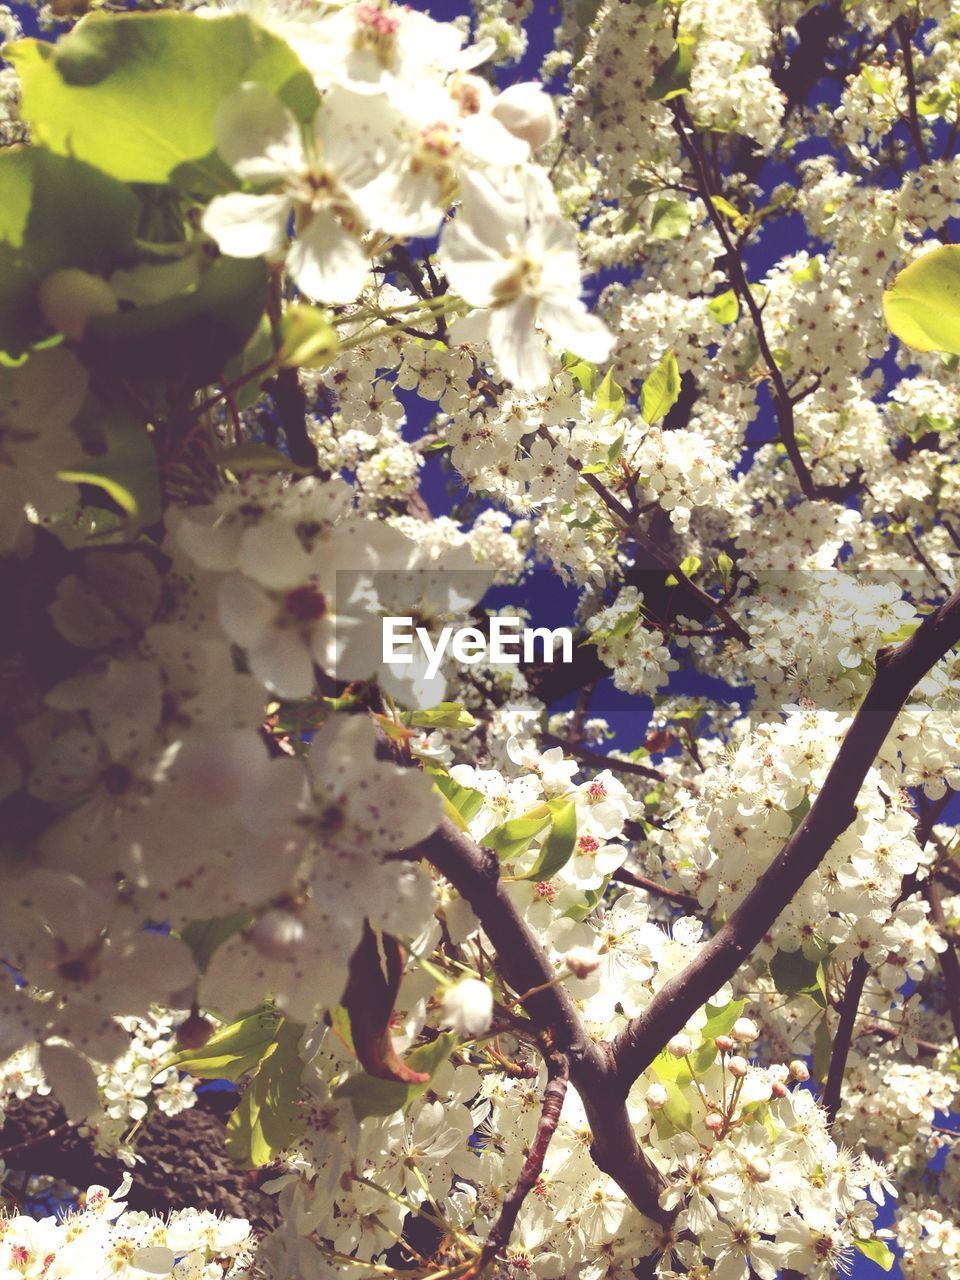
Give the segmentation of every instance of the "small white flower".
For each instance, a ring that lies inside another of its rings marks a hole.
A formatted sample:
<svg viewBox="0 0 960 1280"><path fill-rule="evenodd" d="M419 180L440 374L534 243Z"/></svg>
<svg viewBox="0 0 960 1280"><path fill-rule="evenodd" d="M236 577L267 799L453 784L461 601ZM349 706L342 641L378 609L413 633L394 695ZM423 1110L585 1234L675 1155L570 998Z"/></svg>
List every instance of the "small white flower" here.
<svg viewBox="0 0 960 1280"><path fill-rule="evenodd" d="M486 983L477 979L468 978L459 982L445 993L442 1003L445 1024L463 1038L473 1038L484 1034L492 1023L494 1004L492 992Z"/></svg>

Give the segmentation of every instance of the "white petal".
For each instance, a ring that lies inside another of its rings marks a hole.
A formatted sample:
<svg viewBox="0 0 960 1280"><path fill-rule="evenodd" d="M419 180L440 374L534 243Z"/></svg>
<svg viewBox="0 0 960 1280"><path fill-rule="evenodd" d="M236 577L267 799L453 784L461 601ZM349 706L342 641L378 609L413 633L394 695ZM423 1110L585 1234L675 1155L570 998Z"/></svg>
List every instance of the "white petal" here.
<svg viewBox="0 0 960 1280"><path fill-rule="evenodd" d="M40 1047L39 1055L40 1065L47 1080L70 1121L78 1123L100 1107L96 1076L90 1062L67 1045L45 1044Z"/></svg>
<svg viewBox="0 0 960 1280"><path fill-rule="evenodd" d="M311 562L292 526L276 522L259 524L245 531L242 537L238 568L261 585L280 591L304 584L310 576Z"/></svg>
<svg viewBox="0 0 960 1280"><path fill-rule="evenodd" d="M176 1256L171 1249L163 1246L147 1246L136 1250L131 1259L131 1266L154 1275L167 1276L172 1271L176 1261Z"/></svg>
<svg viewBox="0 0 960 1280"><path fill-rule="evenodd" d="M615 345L616 338L601 320L588 312L584 304L577 298L555 298L541 300L539 315L541 324L556 346L562 350L568 350L583 359L596 363L602 363L608 359Z"/></svg>
<svg viewBox="0 0 960 1280"><path fill-rule="evenodd" d="M282 252L286 239L286 224L292 205L287 195L248 195L241 192L215 197L204 212L201 222L204 232L213 239L224 254L239 258L251 258L263 255L275 256Z"/></svg>
<svg viewBox="0 0 960 1280"><path fill-rule="evenodd" d="M354 301L363 288L369 269L369 259L356 238L345 230L330 212L322 211L314 216L300 232L288 255L287 268L291 277L302 291L315 301L344 304Z"/></svg>
<svg viewBox="0 0 960 1280"><path fill-rule="evenodd" d="M253 182L276 182L301 172L305 166L305 155L298 123L275 95L261 85L248 83L240 86L220 103L214 118L214 131L218 150L223 158L241 178Z"/></svg>
<svg viewBox="0 0 960 1280"><path fill-rule="evenodd" d="M295 700L307 698L313 693L315 684L312 659L297 629L275 630L267 643L249 650L247 654L251 672L266 688L280 697Z"/></svg>
<svg viewBox="0 0 960 1280"><path fill-rule="evenodd" d="M441 238L438 254L439 263L454 292L474 306L489 306L494 300L497 281L509 270L509 261L500 250L482 241L465 222L458 218L447 224Z"/></svg>
<svg viewBox="0 0 960 1280"><path fill-rule="evenodd" d="M543 388L550 382L550 365L542 336L536 331L534 305L530 298L524 296L511 303L495 308L490 314L490 343L502 372L518 390L532 392Z"/></svg>
<svg viewBox="0 0 960 1280"><path fill-rule="evenodd" d="M272 629L276 618L277 610L272 600L262 589L245 577L237 574L227 578L221 583L218 595L218 609L220 621L224 631L233 642L247 648L262 644Z"/></svg>

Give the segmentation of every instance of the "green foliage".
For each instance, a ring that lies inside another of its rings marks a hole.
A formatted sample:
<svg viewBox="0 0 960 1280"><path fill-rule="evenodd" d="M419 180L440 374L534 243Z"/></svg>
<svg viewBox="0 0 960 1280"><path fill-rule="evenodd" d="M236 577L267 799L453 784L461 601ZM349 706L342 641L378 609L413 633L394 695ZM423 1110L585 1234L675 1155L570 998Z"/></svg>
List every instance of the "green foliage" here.
<svg viewBox="0 0 960 1280"><path fill-rule="evenodd" d="M622 389L613 378L613 370L609 369L595 392L594 409L598 416L610 415L612 420L616 421L622 413L625 407L625 396Z"/></svg>
<svg viewBox="0 0 960 1280"><path fill-rule="evenodd" d="M719 1036L728 1034L736 1021L742 1015L746 1002L742 999L731 1001L722 1006L706 1005L707 1019L701 1031L702 1043L693 1053L691 1060L695 1069L698 1074L709 1069L715 1060L717 1052L714 1041Z"/></svg>
<svg viewBox="0 0 960 1280"><path fill-rule="evenodd" d="M654 208L648 233L652 240L671 240L681 238L687 235L691 224L691 214L689 202L685 200L664 197L658 200Z"/></svg>
<svg viewBox="0 0 960 1280"><path fill-rule="evenodd" d="M445 814L457 826L462 830L466 830L469 822L483 809L484 798L482 793L474 789L465 787L458 783L442 769L434 768L427 770L432 774L434 786L443 799Z"/></svg>
<svg viewBox="0 0 960 1280"><path fill-rule="evenodd" d="M770 973L778 992L787 995L805 995L825 1009L827 1005L825 976L822 957L811 959L801 949L793 951L778 951L769 962Z"/></svg>
<svg viewBox="0 0 960 1280"><path fill-rule="evenodd" d="M657 101L666 101L688 92L693 64L693 49L696 41L694 36L681 32L677 37L676 45L664 63L658 68L653 82L647 92L647 99Z"/></svg>
<svg viewBox="0 0 960 1280"><path fill-rule="evenodd" d="M478 722L461 704L454 702L442 702L435 707L414 712L411 717L412 726L424 728L474 728Z"/></svg>
<svg viewBox="0 0 960 1280"><path fill-rule="evenodd" d="M431 1079L418 1083L407 1084L377 1078L362 1072L346 1079L334 1091L334 1096L348 1098L351 1102L357 1119L361 1120L369 1116L386 1116L405 1108L430 1088ZM432 1078L456 1047L457 1038L453 1031L441 1034L428 1044L420 1046L406 1055L405 1064L413 1070L424 1073Z"/></svg>
<svg viewBox="0 0 960 1280"><path fill-rule="evenodd" d="M511 861L519 857L527 850L534 839L551 824L552 816L547 805L543 804L538 806L526 814L498 825L481 838L480 843L494 850L503 861Z"/></svg>
<svg viewBox="0 0 960 1280"><path fill-rule="evenodd" d="M235 187L236 180L216 152L213 121L220 99L244 82L256 82L273 91L303 120L310 118L319 101L308 73L284 41L261 29L244 14L206 17L185 13L165 12L146 14L90 14L55 44L29 38L4 50L20 76L23 94L22 114L36 143L97 166L105 173L128 182L171 183L195 194L208 195Z"/></svg>
<svg viewBox="0 0 960 1280"><path fill-rule="evenodd" d="M880 1267L884 1271L890 1271L896 1259L893 1253L885 1242L875 1237L865 1239L855 1239L854 1244L858 1251Z"/></svg>
<svg viewBox="0 0 960 1280"><path fill-rule="evenodd" d="M137 418L120 410L102 408L91 396L75 425L89 452L75 463L57 471L60 480L92 485L104 491L123 511L132 527L154 524L161 518L161 493L156 456L152 440L145 427Z"/></svg>
<svg viewBox="0 0 960 1280"><path fill-rule="evenodd" d="M264 1005L220 1029L199 1049L182 1051L174 1061L177 1068L194 1076L235 1081L256 1068L273 1045L282 1019L274 1008Z"/></svg>
<svg viewBox="0 0 960 1280"><path fill-rule="evenodd" d="M644 421L651 425L661 420L669 411L679 398L680 388L680 376L676 358L672 351L667 351L649 376L644 381L641 391L641 411Z"/></svg>
<svg viewBox="0 0 960 1280"><path fill-rule="evenodd" d="M194 389L219 379L229 358L240 352L257 328L265 308L268 272L263 260L221 257L215 260L196 285L163 302L91 320L82 350L89 365L107 372L122 368L130 379L170 381L185 389Z"/></svg>
<svg viewBox="0 0 960 1280"><path fill-rule="evenodd" d="M253 917L248 911L242 909L227 915L213 918L192 921L177 932L177 936L189 947L200 972L205 972L214 953L227 939L246 928L253 922Z"/></svg>
<svg viewBox="0 0 960 1280"><path fill-rule="evenodd" d="M276 358L278 364L285 367L297 367L318 368L328 363L336 354L338 347L337 333L323 310L304 304L290 304L284 311L280 324L280 343Z"/></svg>
<svg viewBox="0 0 960 1280"><path fill-rule="evenodd" d="M526 879L541 881L550 879L564 867L571 857L576 846L577 834L576 808L573 801L559 798L548 802L552 823L550 832L543 844L534 866L526 875Z"/></svg>
<svg viewBox="0 0 960 1280"><path fill-rule="evenodd" d="M711 315L721 324L726 325L735 322L739 316L741 306L734 290L728 289L710 300L707 304L707 308Z"/></svg>
<svg viewBox="0 0 960 1280"><path fill-rule="evenodd" d="M960 246L946 245L930 251L899 273L893 284L883 295L883 308L888 327L908 347L921 351L941 351L956 355L960 353Z"/></svg>
<svg viewBox="0 0 960 1280"><path fill-rule="evenodd" d="M246 1167L258 1168L271 1163L282 1150L289 1146L304 1126L305 1118L299 1106L299 1091L303 1065L298 1049L304 1027L283 1019L270 1046L264 1055L238 1106L227 1123L225 1145L232 1157Z"/></svg>
<svg viewBox="0 0 960 1280"><path fill-rule="evenodd" d="M0 153L0 351L17 358L50 333L37 304L37 290L43 278L56 270L71 266L95 273L109 271L132 243L138 216L138 201L123 185L74 158L54 155L38 147L12 148Z"/></svg>

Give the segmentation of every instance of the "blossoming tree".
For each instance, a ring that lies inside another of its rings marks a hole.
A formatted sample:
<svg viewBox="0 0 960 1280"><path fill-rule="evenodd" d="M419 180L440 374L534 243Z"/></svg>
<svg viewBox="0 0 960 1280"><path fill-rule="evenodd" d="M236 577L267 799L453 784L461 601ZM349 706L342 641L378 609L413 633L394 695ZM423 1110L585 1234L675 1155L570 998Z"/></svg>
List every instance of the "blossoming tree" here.
<svg viewBox="0 0 960 1280"><path fill-rule="evenodd" d="M960 1156L954 1144L960 1082L960 871L949 789L960 785L958 430L960 10L952 0L563 0L557 14L527 0L485 0L453 22L380 0L165 6L58 0L37 12L4 8L0 164L0 956L1 1274L6 1277L519 1279L827 1277L851 1267L960 1279ZM568 661L386 661L381 628L399 615L431 637L452 617L483 634L509 597L534 627L558 592L578 641ZM521 78L554 24L539 82Z"/></svg>

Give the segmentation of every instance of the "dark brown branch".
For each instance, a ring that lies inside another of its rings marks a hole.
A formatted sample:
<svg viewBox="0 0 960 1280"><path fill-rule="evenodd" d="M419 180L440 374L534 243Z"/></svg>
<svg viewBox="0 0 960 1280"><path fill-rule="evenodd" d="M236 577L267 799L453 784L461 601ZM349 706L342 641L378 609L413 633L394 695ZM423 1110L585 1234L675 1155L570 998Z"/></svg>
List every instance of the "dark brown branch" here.
<svg viewBox="0 0 960 1280"><path fill-rule="evenodd" d="M677 580L678 587L689 597L722 620L728 634L737 639L747 648L751 645L749 634L732 616L721 602L717 601L693 582L679 566L672 561L638 524L634 516L622 502L592 473L583 473L583 462L569 454L566 461L596 492L610 512L622 522L626 531L649 557L663 570ZM556 443L546 429L542 426L538 433L552 444Z"/></svg>
<svg viewBox="0 0 960 1280"><path fill-rule="evenodd" d="M877 652L877 674L847 732L817 798L795 832L717 934L707 942L693 962L661 988L649 1006L622 1031L612 1043L619 1093L624 1098L631 1084L664 1046L740 967L856 815L856 799L868 771L913 688L960 639L960 591L926 617L916 632L901 645Z"/></svg>
<svg viewBox="0 0 960 1280"><path fill-rule="evenodd" d="M592 1134L591 1155L599 1168L613 1178L638 1209L654 1221L668 1226L673 1216L660 1209L659 1197L664 1187L662 1176L640 1147L623 1098L609 1087L614 1073L605 1049L589 1038L567 990L555 981L556 975L545 952L515 906L499 876L499 861L493 852L482 848L446 819L436 831L408 854L423 857L436 867L471 906L495 950L500 974L517 994L538 988L523 1004L549 1051L563 1053L569 1061L570 1077L582 1099Z"/></svg>
<svg viewBox="0 0 960 1280"><path fill-rule="evenodd" d="M764 326L761 307L756 300L746 276L741 256L715 203L698 134L680 97L672 101L674 130L693 169L699 193L725 250L725 264L731 285L750 315L761 355L773 387L774 407L783 444L802 491L807 498L842 501L859 487L859 475L845 485L817 486L800 450L796 435L793 400L769 343Z"/></svg>
<svg viewBox="0 0 960 1280"><path fill-rule="evenodd" d="M863 954L857 956L851 968L843 998L839 1008L839 1021L833 1044L828 1072L821 1100L831 1123L835 1120L839 1106L847 1060L853 1037L853 1031L869 967Z"/></svg>
<svg viewBox="0 0 960 1280"><path fill-rule="evenodd" d="M298 465L315 469L319 463L316 447L310 439L307 428L307 405L305 393L300 383L298 372L295 368L284 368L265 386L271 395L285 436L291 460Z"/></svg>
<svg viewBox="0 0 960 1280"><path fill-rule="evenodd" d="M560 746L566 754L596 769L608 769L612 771L638 776L661 782L666 781L668 777L662 771L635 761L609 756L582 747L578 744L551 734L543 734L541 740L549 746Z"/></svg>
<svg viewBox="0 0 960 1280"><path fill-rule="evenodd" d="M923 135L919 117L917 102L917 87L912 45L912 31L910 22L905 15L901 15L895 25L904 60L904 68L907 86L908 104L907 124L914 146L921 161L926 164L930 164L930 156Z"/></svg>
<svg viewBox="0 0 960 1280"><path fill-rule="evenodd" d="M643 890L649 893L667 900L690 911L695 911L699 909L699 901L692 895L684 892L658 883L653 880L632 871L625 867L622 867L612 873L612 880Z"/></svg>
<svg viewBox="0 0 960 1280"><path fill-rule="evenodd" d="M497 1219L491 1228L478 1262L469 1274L478 1274L507 1246L524 1202L539 1180L549 1144L556 1130L569 1082L569 1063L565 1055L553 1051L546 1056L548 1080L544 1090L539 1121L535 1138L516 1182L506 1196Z"/></svg>
<svg viewBox="0 0 960 1280"><path fill-rule="evenodd" d="M960 960L944 914L938 887L935 880L931 875L924 883L923 888L924 895L930 907L930 916L932 922L946 942L946 950L939 955L939 963L945 986L949 1011L955 1037L960 1046Z"/></svg>

